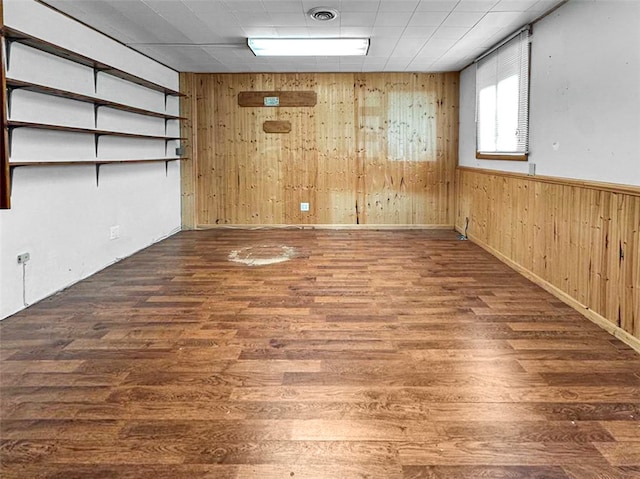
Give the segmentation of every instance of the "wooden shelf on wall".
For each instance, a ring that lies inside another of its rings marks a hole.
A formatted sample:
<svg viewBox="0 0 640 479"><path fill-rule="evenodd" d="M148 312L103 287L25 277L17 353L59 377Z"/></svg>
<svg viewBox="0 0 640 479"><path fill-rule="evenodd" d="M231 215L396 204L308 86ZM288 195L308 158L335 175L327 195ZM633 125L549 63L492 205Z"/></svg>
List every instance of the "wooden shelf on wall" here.
<svg viewBox="0 0 640 479"><path fill-rule="evenodd" d="M85 134L90 134L94 135L96 158L98 154L99 138L103 136L107 136L138 139L161 140L165 141L165 154L167 149L169 141L183 140L186 138L175 136L155 135L121 132L115 131L66 126L33 122L16 121L12 120L7 121L9 150L11 155L13 130L17 128L25 128L54 131Z"/></svg>
<svg viewBox="0 0 640 479"><path fill-rule="evenodd" d="M108 159L86 160L70 161L13 161L9 163L11 168L22 167L45 167L68 166L96 165L119 164L127 163L130 164L167 162L187 160L183 157L173 157L171 158L143 159L116 159L112 160Z"/></svg>
<svg viewBox="0 0 640 479"><path fill-rule="evenodd" d="M9 113L11 110L11 95L14 90L25 90L34 92L73 100L92 104L98 107L106 107L137 114L153 117L162 118L166 120L182 120L186 118L182 117L144 109L90 96L69 91L46 86L20 80L7 78L6 81L7 90L9 91L8 100L8 105Z"/></svg>
<svg viewBox="0 0 640 479"><path fill-rule="evenodd" d="M172 157L170 158L142 159L101 159L89 160L67 161L13 161L9 162L10 174L10 179L12 183L14 169L21 167L53 167L76 166L95 166L96 170L96 186L99 186L100 167L105 165L126 164L135 164L156 163L165 162L165 174L168 174L168 163L175 161L182 161L188 159L183 157Z"/></svg>
<svg viewBox="0 0 640 479"><path fill-rule="evenodd" d="M11 43L18 43L23 44L61 58L92 68L96 77L101 72L170 96L184 96L182 93L150 81L125 71L70 50L34 36L9 27L4 26L3 31L6 41L7 56L6 63L10 66Z"/></svg>
<svg viewBox="0 0 640 479"><path fill-rule="evenodd" d="M76 127L49 124L33 122L16 121L11 120L7 122L10 131L19 128L26 128L47 130L89 134L93 134L97 136L112 136L132 138L143 139L152 139L169 141L174 140L182 140L186 138L176 136L154 135L120 132L108 130L104 130Z"/></svg>
<svg viewBox="0 0 640 479"><path fill-rule="evenodd" d="M11 48L13 43L20 43L57 57L89 67L93 70L94 89L96 96L88 95L35 83L20 79L7 79L3 72L2 93L6 99L6 107L2 109L11 116L11 103L12 95L15 90L25 90L46 95L87 103L94 105L94 128L78 127L44 123L36 121L21 121L3 118L3 129L7 137L5 144L7 148L3 160L7 175L7 186L3 191L3 198L0 207L9 207L14 169L21 167L51 167L93 165L96 171L96 184L99 185L100 167L107 164L144 163L165 162L165 173L168 175L168 162L182 160L178 157L147 159L113 160L99 159L99 141L102 136L108 136L135 139L164 141L166 156L170 141L184 140L184 138L167 134L168 121L186 119L177 115L142 108L97 97L99 73L104 73L157 92L164 94L164 103L166 111L168 96L184 97L181 93L65 48L12 28L4 26L0 32L5 39L6 65L10 66ZM24 128L90 135L94 135L95 159L88 160L42 161L10 161L14 129ZM105 107L144 116L163 119L165 135L155 135L98 129L98 114L100 107Z"/></svg>

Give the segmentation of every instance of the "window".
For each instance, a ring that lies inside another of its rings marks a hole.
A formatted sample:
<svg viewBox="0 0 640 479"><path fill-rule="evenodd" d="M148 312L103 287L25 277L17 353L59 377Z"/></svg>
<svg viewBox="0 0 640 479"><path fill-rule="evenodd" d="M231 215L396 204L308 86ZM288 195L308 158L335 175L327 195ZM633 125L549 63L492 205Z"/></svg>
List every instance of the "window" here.
<svg viewBox="0 0 640 479"><path fill-rule="evenodd" d="M528 147L529 31L528 27L509 40L478 59L476 65L476 157L482 159L527 160Z"/></svg>

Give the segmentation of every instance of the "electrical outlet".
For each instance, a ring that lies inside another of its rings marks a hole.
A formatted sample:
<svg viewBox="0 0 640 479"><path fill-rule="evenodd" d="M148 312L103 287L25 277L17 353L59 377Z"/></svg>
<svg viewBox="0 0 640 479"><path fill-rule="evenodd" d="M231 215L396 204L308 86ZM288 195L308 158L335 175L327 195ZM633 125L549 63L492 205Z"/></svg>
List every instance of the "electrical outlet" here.
<svg viewBox="0 0 640 479"><path fill-rule="evenodd" d="M300 205L300 211L304 212L308 212L310 209L310 204L307 202L301 202Z"/></svg>
<svg viewBox="0 0 640 479"><path fill-rule="evenodd" d="M534 163L529 163L529 170L528 175L531 176L535 176L536 172L536 164Z"/></svg>
<svg viewBox="0 0 640 479"><path fill-rule="evenodd" d="M30 253L27 252L27 253L18 254L17 259L18 264L23 264L29 261L30 259Z"/></svg>
<svg viewBox="0 0 640 479"><path fill-rule="evenodd" d="M119 238L120 236L119 225L115 225L117 226L112 226L110 229L110 240L114 240Z"/></svg>

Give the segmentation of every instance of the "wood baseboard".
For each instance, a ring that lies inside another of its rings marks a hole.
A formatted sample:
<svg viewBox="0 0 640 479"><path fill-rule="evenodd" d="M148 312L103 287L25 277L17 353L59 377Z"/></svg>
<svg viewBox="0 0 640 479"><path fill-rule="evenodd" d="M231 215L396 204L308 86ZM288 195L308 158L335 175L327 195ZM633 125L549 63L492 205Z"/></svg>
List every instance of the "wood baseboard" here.
<svg viewBox="0 0 640 479"><path fill-rule="evenodd" d="M640 340L621 328L613 324L603 316L595 312L584 305L568 294L549 282L515 262L497 250L471 234L467 234L467 238L497 258L501 261L553 295L608 332L635 350L640 354ZM464 229L456 225L455 230L462 234Z"/></svg>
<svg viewBox="0 0 640 479"><path fill-rule="evenodd" d="M272 229L323 230L345 230L349 229L356 230L454 230L454 225L450 224L443 225L437 224L423 224L419 225L405 224L361 224L357 225L349 224L273 224L261 225L247 224L209 225L205 224L196 226L196 230L223 229L244 229L249 230Z"/></svg>

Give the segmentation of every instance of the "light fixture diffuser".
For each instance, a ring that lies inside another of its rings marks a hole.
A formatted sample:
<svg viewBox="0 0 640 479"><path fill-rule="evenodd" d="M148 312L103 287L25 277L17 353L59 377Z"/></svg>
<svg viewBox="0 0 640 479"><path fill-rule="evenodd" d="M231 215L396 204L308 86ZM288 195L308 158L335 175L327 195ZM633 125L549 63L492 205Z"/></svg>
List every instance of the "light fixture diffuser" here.
<svg viewBox="0 0 640 479"><path fill-rule="evenodd" d="M369 38L248 38L248 45L252 51L257 56L366 56L369 45Z"/></svg>

